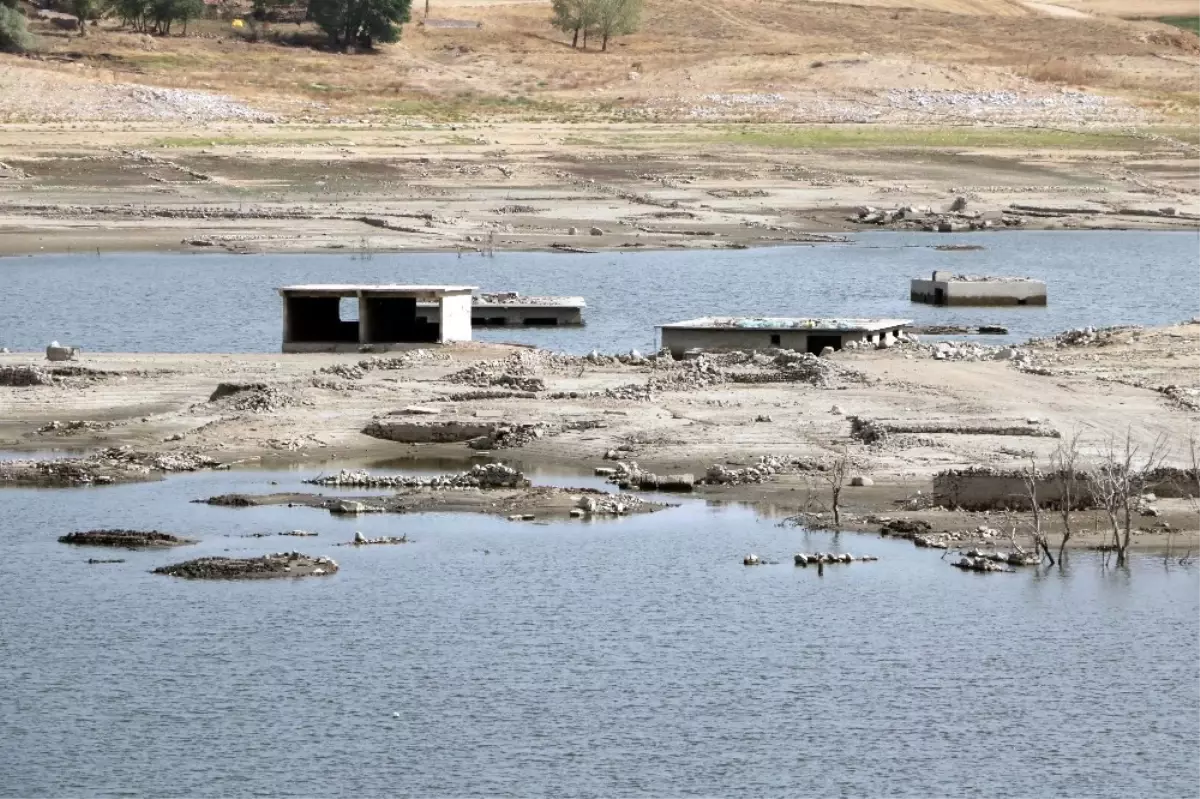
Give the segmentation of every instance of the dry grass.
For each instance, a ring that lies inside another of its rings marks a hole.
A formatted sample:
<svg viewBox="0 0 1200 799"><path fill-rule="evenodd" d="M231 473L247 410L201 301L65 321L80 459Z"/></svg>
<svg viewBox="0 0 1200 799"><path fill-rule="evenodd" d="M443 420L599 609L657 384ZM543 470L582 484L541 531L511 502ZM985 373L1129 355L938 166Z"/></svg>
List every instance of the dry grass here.
<svg viewBox="0 0 1200 799"><path fill-rule="evenodd" d="M367 55L347 55L269 42L248 43L223 22L194 23L188 37L150 37L119 30L109 21L84 38L46 30L42 39L50 57L72 54L73 64L52 67L107 79L224 92L291 115L326 117L371 114L459 119L470 116L537 118L603 117L607 108L689 93L787 88L863 92L894 74L888 59L913 63L912 86L930 72L952 87L985 89L1017 74L1039 82L1125 92L1129 77L1111 59L1132 58L1154 63L1137 76L1138 90L1148 97L1171 96L1170 107L1188 107L1180 79L1195 74L1200 43L1190 34L1155 23L1041 17L1023 12L1017 0L904 0L902 9L887 0L862 0L873 5L787 0L647 0L642 32L616 41L607 53L575 50L548 24L549 4L537 2L453 6L445 16L482 21L481 29L431 29L407 24L401 43ZM849 58L865 58L865 66L815 75L809 63ZM305 37L312 27L279 24L275 31ZM640 81L627 79L635 64Z"/></svg>
<svg viewBox="0 0 1200 799"><path fill-rule="evenodd" d="M1082 62L1063 58L1056 58L1039 63L1027 65L1019 71L1022 76L1037 82L1083 87L1102 84L1111 76L1108 70L1100 69Z"/></svg>

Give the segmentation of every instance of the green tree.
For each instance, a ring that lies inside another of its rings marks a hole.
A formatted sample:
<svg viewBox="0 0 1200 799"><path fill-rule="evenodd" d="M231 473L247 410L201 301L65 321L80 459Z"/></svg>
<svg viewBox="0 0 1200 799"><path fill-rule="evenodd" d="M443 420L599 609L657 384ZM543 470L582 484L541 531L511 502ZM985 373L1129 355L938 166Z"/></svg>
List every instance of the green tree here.
<svg viewBox="0 0 1200 799"><path fill-rule="evenodd" d="M586 32L593 22L595 0L552 0L552 25L563 32L572 34L572 48L578 47L580 32Z"/></svg>
<svg viewBox="0 0 1200 799"><path fill-rule="evenodd" d="M73 12L77 18L81 36L86 35L88 23L92 20L100 17L102 9L100 3L96 0L72 0L71 7Z"/></svg>
<svg viewBox="0 0 1200 799"><path fill-rule="evenodd" d="M20 53L32 49L34 45L34 37L28 32L24 15L14 8L6 5L0 5L0 51L15 52Z"/></svg>
<svg viewBox="0 0 1200 799"><path fill-rule="evenodd" d="M602 37L602 51L606 51L610 37L626 35L637 31L642 8L642 0L593 0L595 11L594 25L597 33Z"/></svg>
<svg viewBox="0 0 1200 799"><path fill-rule="evenodd" d="M329 36L332 44L337 47L346 47L352 45L368 49L372 48L376 42L391 43L399 40L401 31L400 25L410 20L411 0L309 0L308 10L310 18Z"/></svg>

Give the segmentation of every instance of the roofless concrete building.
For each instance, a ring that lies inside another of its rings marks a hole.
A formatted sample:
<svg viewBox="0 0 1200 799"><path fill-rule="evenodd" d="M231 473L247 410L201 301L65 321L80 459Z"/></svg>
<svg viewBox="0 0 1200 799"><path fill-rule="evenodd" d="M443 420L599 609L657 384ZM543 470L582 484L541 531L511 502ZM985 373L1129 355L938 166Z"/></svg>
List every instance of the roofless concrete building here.
<svg viewBox="0 0 1200 799"><path fill-rule="evenodd" d="M762 317L706 317L660 326L662 347L668 348L676 359L689 349L754 350L776 348L819 354L828 346L838 351L851 342L879 343L883 341L891 342L901 330L912 324L911 320L895 319L865 319L851 318L829 319Z"/></svg>
<svg viewBox="0 0 1200 799"><path fill-rule="evenodd" d="M390 345L421 343L442 343L471 340L472 286L315 284L286 286L279 289L283 305L283 352L352 352L367 344L385 350ZM440 313L435 321L422 319L418 313L418 303L435 303ZM357 304L357 315L352 311Z"/></svg>

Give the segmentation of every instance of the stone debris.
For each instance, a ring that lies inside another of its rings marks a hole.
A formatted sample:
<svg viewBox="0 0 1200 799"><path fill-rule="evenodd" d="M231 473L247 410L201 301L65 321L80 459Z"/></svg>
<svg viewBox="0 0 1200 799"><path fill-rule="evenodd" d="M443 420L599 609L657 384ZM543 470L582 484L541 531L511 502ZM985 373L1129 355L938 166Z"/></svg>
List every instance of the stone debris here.
<svg viewBox="0 0 1200 799"><path fill-rule="evenodd" d="M155 473L183 472L215 467L219 461L187 450L171 453L151 453L137 452L125 446L105 449L87 457L38 460L16 460L0 462L0 484L63 486L88 485L101 485L151 479Z"/></svg>
<svg viewBox="0 0 1200 799"><path fill-rule="evenodd" d="M110 429L116 426L116 422L100 422L85 420L73 420L65 422L54 420L38 428L37 435L69 435L80 432L89 432Z"/></svg>
<svg viewBox="0 0 1200 799"><path fill-rule="evenodd" d="M590 493L582 496L577 502L576 509L582 511L583 516L598 516L609 515L618 516L625 515L646 504L644 500L636 496L627 494L618 494Z"/></svg>
<svg viewBox="0 0 1200 799"><path fill-rule="evenodd" d="M910 539L917 535L928 533L932 530L931 524L923 520L893 519L884 521L879 531L880 535Z"/></svg>
<svg viewBox="0 0 1200 799"><path fill-rule="evenodd" d="M965 200L963 207L956 207L957 201L948 212L939 213L927 206L901 206L888 209L880 209L870 206L860 206L846 219L857 224L885 226L896 228L948 233L987 230L1022 225L1023 221L1020 217L1012 214L984 216L978 211L965 211Z"/></svg>
<svg viewBox="0 0 1200 799"><path fill-rule="evenodd" d="M1119 325L1099 328L1091 326L1066 330L1051 337L1030 339L1028 345L1051 346L1057 348L1092 346L1103 346L1107 344L1117 343L1115 337L1119 334L1142 330L1143 326L1133 325Z"/></svg>
<svg viewBox="0 0 1200 799"><path fill-rule="evenodd" d="M54 385L55 381L53 375L48 371L40 367L32 365L19 365L15 366L0 366L0 386L19 387Z"/></svg>
<svg viewBox="0 0 1200 799"><path fill-rule="evenodd" d="M530 482L519 470L502 463L474 464L468 471L429 477L402 475L373 475L364 470L341 470L337 475L323 476L303 481L308 484L330 487L400 488L458 489L481 488L518 488L530 486Z"/></svg>
<svg viewBox="0 0 1200 799"><path fill-rule="evenodd" d="M980 572L1013 572L1014 570L992 560L988 558L974 558L965 556L950 564L959 569Z"/></svg>
<svg viewBox="0 0 1200 799"><path fill-rule="evenodd" d="M145 531L118 529L100 529L96 530L73 532L58 538L59 543L90 546L99 546L132 549L172 547L196 543L195 540L157 531Z"/></svg>
<svg viewBox="0 0 1200 799"><path fill-rule="evenodd" d="M358 515L366 513L378 513L385 512L385 508L374 505L369 505L361 501L342 499L332 499L324 503L324 507L332 514L337 515Z"/></svg>
<svg viewBox="0 0 1200 799"><path fill-rule="evenodd" d="M392 545L405 544L409 542L406 534L398 537L391 537L387 536L375 538L367 538L361 531L356 531L353 541L337 544L337 546L355 546L382 545Z"/></svg>
<svg viewBox="0 0 1200 799"><path fill-rule="evenodd" d="M338 564L330 558L321 556L314 557L297 552L281 552L254 558L239 559L223 557L205 557L154 569L153 573L179 577L187 579L254 579L287 578L330 575L338 571Z"/></svg>
<svg viewBox="0 0 1200 799"><path fill-rule="evenodd" d="M715 464L709 467L703 479L698 482L707 485L739 485L763 483L780 474L823 470L824 465L812 460L789 456L765 455L759 457L758 462L753 466L738 468L733 468L720 464Z"/></svg>
<svg viewBox="0 0 1200 799"><path fill-rule="evenodd" d="M659 475L643 470L633 461L621 461L614 469L604 469L608 482L616 484L623 490L637 489L649 491L682 492L692 492L697 482L692 474L686 473L667 475Z"/></svg>
<svg viewBox="0 0 1200 799"><path fill-rule="evenodd" d="M89 558L84 562L90 565L105 564L114 564L125 563L126 559L105 559Z"/></svg>
<svg viewBox="0 0 1200 799"><path fill-rule="evenodd" d="M839 563L848 564L854 562L874 562L878 560L877 556L867 555L855 557L849 553L818 553L796 553L793 557L795 565L805 567L811 564L827 563L832 564Z"/></svg>
<svg viewBox="0 0 1200 799"><path fill-rule="evenodd" d="M1016 566L1038 566L1042 560L1041 556L1035 553L1030 553L1015 551L1010 552L988 551L972 549L960 553L963 557L974 560L986 560L995 563Z"/></svg>

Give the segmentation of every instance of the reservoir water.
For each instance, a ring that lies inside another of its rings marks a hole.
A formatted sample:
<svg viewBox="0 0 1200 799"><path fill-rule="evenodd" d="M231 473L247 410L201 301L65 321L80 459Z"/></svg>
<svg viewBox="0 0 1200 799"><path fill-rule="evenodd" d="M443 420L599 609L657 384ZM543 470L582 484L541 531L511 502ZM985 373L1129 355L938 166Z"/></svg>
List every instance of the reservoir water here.
<svg viewBox="0 0 1200 799"><path fill-rule="evenodd" d="M148 484L72 490L4 490L0 568L0 794L7 796L741 796L798 795L1159 797L1194 796L1200 776L1199 568L1137 555L1125 569L1103 568L1097 556L1076 552L1067 567L981 575L954 570L934 551L871 536L790 530L745 508L692 501L658 514L604 522L517 523L471 515L401 515L342 520L315 509L209 507L188 501L218 493L298 490L305 471L201 473ZM154 566L207 554L249 555L286 549L333 556L342 566L338 575L293 582L187 582L148 573ZM116 552L61 546L55 537L76 529L131 526L197 536L199 545L165 552ZM790 553L819 549L878 555L881 561L815 571L791 566ZM408 533L413 543L390 547L336 547L357 529L370 536ZM296 528L317 531L318 538L241 538ZM782 563L746 569L740 559L748 551ZM125 557L124 564L87 565L87 557Z"/></svg>
<svg viewBox="0 0 1200 799"><path fill-rule="evenodd" d="M280 301L274 289L284 284L333 282L466 284L527 294L582 295L587 299L586 327L579 329L507 329L475 331L478 339L520 342L574 353L657 349L656 325L708 315L859 316L913 318L919 323L1004 324L1014 341L1088 325L1172 323L1197 315L1199 233L1110 232L1011 232L988 234L867 233L854 236L851 244L742 250L625 252L578 254L500 252L493 258L453 254L299 255L159 254L53 255L0 259L0 278L6 290L0 305L0 345L16 350L40 350L53 339L88 351L217 352L276 352L280 346ZM1049 305L1044 308L937 308L909 303L909 280L938 268L974 273L1030 276L1048 281ZM979 244L983 250L943 252L934 245Z"/></svg>

